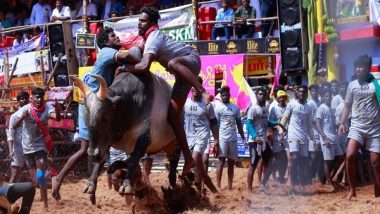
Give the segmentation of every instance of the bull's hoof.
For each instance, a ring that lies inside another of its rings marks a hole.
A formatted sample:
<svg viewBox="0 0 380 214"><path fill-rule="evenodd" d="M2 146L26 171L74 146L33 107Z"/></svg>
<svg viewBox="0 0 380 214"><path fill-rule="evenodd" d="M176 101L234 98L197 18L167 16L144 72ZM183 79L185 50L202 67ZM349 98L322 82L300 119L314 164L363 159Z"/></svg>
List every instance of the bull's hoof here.
<svg viewBox="0 0 380 214"><path fill-rule="evenodd" d="M177 186L176 183L177 177L175 172L169 172L169 177L168 175L170 186L174 188Z"/></svg>
<svg viewBox="0 0 380 214"><path fill-rule="evenodd" d="M91 194L90 196L90 200L92 204L92 205L96 205L96 198L95 194Z"/></svg>
<svg viewBox="0 0 380 214"><path fill-rule="evenodd" d="M123 181L123 185L119 188L119 194L133 194L132 186L130 180L126 179Z"/></svg>
<svg viewBox="0 0 380 214"><path fill-rule="evenodd" d="M90 183L89 182L85 188L84 187L83 193L91 194L95 194L96 188L94 184Z"/></svg>

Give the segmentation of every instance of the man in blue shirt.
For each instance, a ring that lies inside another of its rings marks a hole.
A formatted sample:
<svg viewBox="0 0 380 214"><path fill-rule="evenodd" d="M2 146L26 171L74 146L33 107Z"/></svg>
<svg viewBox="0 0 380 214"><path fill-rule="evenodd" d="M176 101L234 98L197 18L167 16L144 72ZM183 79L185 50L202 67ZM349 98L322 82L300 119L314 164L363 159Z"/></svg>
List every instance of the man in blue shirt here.
<svg viewBox="0 0 380 214"><path fill-rule="evenodd" d="M93 69L89 74L96 74L102 76L107 83L107 87L111 85L114 79L115 71L120 64L130 63L135 64L141 60L133 54L130 54L126 52L119 51L122 46L119 37L117 37L112 28L105 28L100 31L97 36L97 44L100 49L99 55ZM80 161L85 157L89 144L89 133L84 120L84 112L86 109L84 105L80 105L79 108L78 122L79 130L79 136L81 140L81 146L80 150L70 157L58 175L53 180L53 191L52 195L56 200L60 200L59 190L64 178L72 169ZM85 75L83 81L89 86L93 93L96 93L99 89L99 84L96 79L89 75Z"/></svg>
<svg viewBox="0 0 380 214"><path fill-rule="evenodd" d="M211 34L212 40L216 40L217 35L218 36L225 36L227 40L230 40L232 29L231 23L216 23L212 30ZM222 5L222 8L218 9L216 17L216 21L227 21L232 22L234 15L234 11L229 5L229 0L223 0L221 1Z"/></svg>

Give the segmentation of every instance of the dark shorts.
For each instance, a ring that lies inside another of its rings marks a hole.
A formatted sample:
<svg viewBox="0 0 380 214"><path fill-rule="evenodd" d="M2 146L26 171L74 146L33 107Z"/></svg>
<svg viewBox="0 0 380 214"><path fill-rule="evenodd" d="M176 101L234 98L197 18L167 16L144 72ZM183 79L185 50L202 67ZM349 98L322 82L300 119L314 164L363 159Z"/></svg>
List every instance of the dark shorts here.
<svg viewBox="0 0 380 214"><path fill-rule="evenodd" d="M33 169L37 168L37 161L43 160L44 163L46 163L47 157L47 153L45 151L41 150L33 153L25 154L25 156L27 164L28 169Z"/></svg>
<svg viewBox="0 0 380 214"><path fill-rule="evenodd" d="M261 150L261 146L258 146L258 144L254 142L250 143L249 144L249 148L250 160L251 164L258 164L258 163L261 157L264 160L268 160L272 158L273 156L273 152L269 144L270 143L266 143L266 147L264 151L262 151ZM260 150L261 152L261 154L259 154L258 150Z"/></svg>
<svg viewBox="0 0 380 214"><path fill-rule="evenodd" d="M176 80L174 84L171 97L172 99L177 98L183 99L186 100L192 86L185 80L177 76L176 75ZM191 51L189 55L185 56L187 60L186 68L187 66L195 76L198 76L200 72L201 68L201 63L199 53L195 49Z"/></svg>

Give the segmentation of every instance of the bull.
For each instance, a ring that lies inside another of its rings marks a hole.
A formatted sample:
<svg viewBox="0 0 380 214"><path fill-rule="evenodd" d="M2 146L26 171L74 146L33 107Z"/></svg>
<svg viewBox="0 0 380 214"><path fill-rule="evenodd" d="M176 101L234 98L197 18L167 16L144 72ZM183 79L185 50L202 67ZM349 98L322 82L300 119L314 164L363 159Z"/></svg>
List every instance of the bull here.
<svg viewBox="0 0 380 214"><path fill-rule="evenodd" d="M97 178L102 166L101 162L105 161L110 146L124 151L129 155L128 159L127 174L119 190L119 193L129 194L133 194L133 175L141 157L145 154L153 154L161 151L165 152L170 162L169 179L171 185L175 187L176 179L176 169L178 162L180 153L177 146L174 133L167 119L170 100L171 88L165 80L152 74L136 74L125 72L117 76L110 87L108 88L105 80L100 76L96 75L92 75L99 83L99 89L97 93L93 93L83 81L73 75L69 77L85 96L84 103L86 108L85 117L89 132L89 144L88 155L97 162L94 169L85 192L95 195Z"/></svg>

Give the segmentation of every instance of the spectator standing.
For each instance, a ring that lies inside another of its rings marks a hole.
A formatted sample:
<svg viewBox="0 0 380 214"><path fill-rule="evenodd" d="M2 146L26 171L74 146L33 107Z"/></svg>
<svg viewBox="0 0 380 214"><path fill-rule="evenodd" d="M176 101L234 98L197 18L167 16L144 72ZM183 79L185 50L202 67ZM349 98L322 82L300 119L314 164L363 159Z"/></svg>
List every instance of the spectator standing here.
<svg viewBox="0 0 380 214"><path fill-rule="evenodd" d="M216 117L219 123L219 144L215 144L216 152L218 155L218 164L216 172L217 176L217 184L218 188L221 188L221 184L222 174L226 158L228 159L228 189L231 190L233 181L234 173L234 166L238 156L237 149L237 138L236 127L243 141L243 144L246 145L243 128L242 126L239 107L234 104L230 103L230 88L227 86L223 86L220 91L222 102L215 103L215 108L214 108Z"/></svg>
<svg viewBox="0 0 380 214"><path fill-rule="evenodd" d="M234 13L234 11L229 5L229 0L221 0L222 8L218 9L216 17L216 21L220 21L220 22L224 21L228 22L232 22ZM227 40L230 40L232 29L231 23L224 23L226 24L220 23L216 23L212 29L211 34L212 40L217 40L215 39L219 36L225 36Z"/></svg>
<svg viewBox="0 0 380 214"><path fill-rule="evenodd" d="M24 166L25 160L24 153L23 155L22 140L22 127L21 127L14 129L13 127L19 113L17 111L10 116L9 125L7 136L9 152L9 157L11 160L11 177L9 183L13 183L17 181L20 173ZM21 109L24 106L29 103L29 94L25 91L21 91L17 96L17 100Z"/></svg>
<svg viewBox="0 0 380 214"><path fill-rule="evenodd" d="M302 192L307 182L308 160L307 162L308 154L308 148L309 138L312 139L312 142L315 146L316 144L314 137L313 128L313 119L312 110L308 104L306 103L307 99L307 86L300 86L296 91L297 100L289 103L281 120L281 124L285 125L289 122L287 140L289 144L290 157L291 156L289 168L290 174L290 184L291 188L289 193L295 193L295 185L297 184L298 178L300 178L301 190ZM280 128L280 140L284 140L284 133Z"/></svg>
<svg viewBox="0 0 380 214"><path fill-rule="evenodd" d="M52 22L61 21L65 21L70 19L71 17L71 11L69 7L67 6L63 6L62 1L60 0L56 0L56 7L53 11L50 20Z"/></svg>
<svg viewBox="0 0 380 214"><path fill-rule="evenodd" d="M239 40L240 39L241 39L243 34L247 34L246 37L248 38L252 38L254 34L255 30L255 26L254 22L247 22L247 19L251 19L256 18L256 9L250 6L250 0L242 0L242 6L238 7L234 14L234 21L236 22L235 26L236 34Z"/></svg>
<svg viewBox="0 0 380 214"><path fill-rule="evenodd" d="M33 6L30 19L30 23L33 25L37 24L41 24L48 23L49 21L49 17L51 17L51 15L52 11L50 6L46 3L46 0L39 0L38 3L37 3Z"/></svg>
<svg viewBox="0 0 380 214"><path fill-rule="evenodd" d="M271 173L271 169L270 165L273 154L267 135L268 127L273 127L279 125L285 130L283 126L276 121L269 121L269 114L268 110L265 105L266 101L267 91L263 88L259 88L256 95L258 103L249 108L247 116L247 129L250 135L249 142L250 166L248 171L247 182L247 187L249 192L253 192L252 191L253 176L260 159L262 160L262 164L264 168L264 177L261 181L260 190L265 190L266 184L269 179Z"/></svg>
<svg viewBox="0 0 380 214"><path fill-rule="evenodd" d="M285 175L287 170L288 164L289 158L290 160L289 147L288 143L286 140L286 134L283 139L279 139L279 132L277 128L273 130L273 151L276 165L279 173L277 174L279 175L278 179L279 183L285 183ZM269 112L269 120L274 121L280 122L283 116L286 109L286 101L288 100L288 96L284 90L278 90L276 94L278 102L276 100L276 103Z"/></svg>
<svg viewBox="0 0 380 214"><path fill-rule="evenodd" d="M46 105L44 98L45 93L44 89L38 88L34 88L32 92L32 102L22 107L18 112L17 118L13 127L15 129L22 125L22 142L23 152L26 158L28 169L29 169L36 184L38 183L40 189L41 197L44 203L44 207L48 209L47 188L45 174L47 166L47 151L52 149L52 144L47 127L48 118L51 118L60 121L61 118L58 101L54 105L54 110L48 105Z"/></svg>

